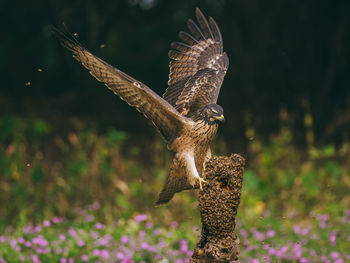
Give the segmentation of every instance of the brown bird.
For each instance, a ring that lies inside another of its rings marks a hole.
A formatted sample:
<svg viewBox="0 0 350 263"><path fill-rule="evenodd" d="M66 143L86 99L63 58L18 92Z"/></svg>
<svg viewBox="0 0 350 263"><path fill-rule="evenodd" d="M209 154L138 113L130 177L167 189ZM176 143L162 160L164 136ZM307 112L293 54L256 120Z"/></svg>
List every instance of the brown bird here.
<svg viewBox="0 0 350 263"><path fill-rule="evenodd" d="M175 153L170 173L156 203L158 205L166 203L170 200L176 192L201 187L205 181L201 176L207 160L211 157L210 144L217 132L218 124L224 120L222 107L216 104L221 86L229 64L227 55L223 50L223 40L218 26L210 16L208 21L197 7L195 12L199 27L192 19L188 20L187 25L191 34L181 31L179 36L183 42L172 42L171 47L175 50L170 50L169 55L171 59L168 86L162 98L145 85L97 57L80 44L76 37L70 34L54 29L56 35L60 40L63 46L73 52L73 57L82 63L97 80L104 83L109 89L152 121L166 141L168 149Z"/></svg>

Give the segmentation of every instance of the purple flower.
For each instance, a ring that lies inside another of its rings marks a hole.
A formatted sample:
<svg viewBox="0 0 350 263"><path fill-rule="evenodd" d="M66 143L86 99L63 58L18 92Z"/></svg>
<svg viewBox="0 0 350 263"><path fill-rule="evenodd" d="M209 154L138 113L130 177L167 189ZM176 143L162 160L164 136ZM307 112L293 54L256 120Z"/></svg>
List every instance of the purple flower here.
<svg viewBox="0 0 350 263"><path fill-rule="evenodd" d="M100 254L100 250L96 249L93 250L93 255L95 256L99 256Z"/></svg>
<svg viewBox="0 0 350 263"><path fill-rule="evenodd" d="M295 234L299 234L300 233L300 229L301 229L299 225L295 225L294 227L293 225L293 230Z"/></svg>
<svg viewBox="0 0 350 263"><path fill-rule="evenodd" d="M276 254L276 250L273 248L269 248L268 252L270 256L271 255L272 255Z"/></svg>
<svg viewBox="0 0 350 263"><path fill-rule="evenodd" d="M288 247L287 246L283 246L281 249L276 251L276 253L275 253L277 258L283 258L284 254L288 251Z"/></svg>
<svg viewBox="0 0 350 263"><path fill-rule="evenodd" d="M29 247L27 248L31 247L31 242L29 241L25 241L24 245L26 246L24 247Z"/></svg>
<svg viewBox="0 0 350 263"><path fill-rule="evenodd" d="M88 262L89 260L88 256L84 254L81 256L81 260L85 262Z"/></svg>
<svg viewBox="0 0 350 263"><path fill-rule="evenodd" d="M68 263L74 263L74 258L69 258L68 261Z"/></svg>
<svg viewBox="0 0 350 263"><path fill-rule="evenodd" d="M81 247L85 246L85 242L82 240L78 240L77 244L78 244L79 247Z"/></svg>
<svg viewBox="0 0 350 263"><path fill-rule="evenodd" d="M302 230L301 228L300 235L304 236L308 234L310 230L311 229L305 228L303 228Z"/></svg>
<svg viewBox="0 0 350 263"><path fill-rule="evenodd" d="M193 253L194 252L190 250L186 252L186 256L190 258L191 256L192 258Z"/></svg>
<svg viewBox="0 0 350 263"><path fill-rule="evenodd" d="M40 262L38 256L36 255L32 255L32 259L33 263L39 263Z"/></svg>
<svg viewBox="0 0 350 263"><path fill-rule="evenodd" d="M48 242L44 237L40 235L40 236L33 238L32 241L33 244L36 244L42 247L44 247L48 246Z"/></svg>
<svg viewBox="0 0 350 263"><path fill-rule="evenodd" d="M262 233L254 229L253 228L252 232L255 237L260 241L266 240L265 239L265 235Z"/></svg>
<svg viewBox="0 0 350 263"><path fill-rule="evenodd" d="M317 256L317 254L315 250L314 249L310 249L310 255L313 257Z"/></svg>
<svg viewBox="0 0 350 263"><path fill-rule="evenodd" d="M311 211L309 214L309 215L311 218L316 217L316 212L315 211Z"/></svg>
<svg viewBox="0 0 350 263"><path fill-rule="evenodd" d="M124 254L121 252L117 252L116 255L117 259L123 259L124 258Z"/></svg>
<svg viewBox="0 0 350 263"><path fill-rule="evenodd" d="M143 249L147 249L145 250L149 249L150 246L149 245L147 242L142 242L141 244L141 248Z"/></svg>
<svg viewBox="0 0 350 263"><path fill-rule="evenodd" d="M39 233L37 232L41 232L42 228L40 225L37 225L36 227L35 225L34 232Z"/></svg>
<svg viewBox="0 0 350 263"><path fill-rule="evenodd" d="M59 217L54 217L51 219L54 224L57 224L63 221L63 219Z"/></svg>
<svg viewBox="0 0 350 263"><path fill-rule="evenodd" d="M301 258L302 254L301 248L302 250L300 243L296 243L294 246L293 251L292 249L292 253L294 253L295 257L299 259Z"/></svg>
<svg viewBox="0 0 350 263"><path fill-rule="evenodd" d="M62 248L56 248L54 251L55 254L61 254L63 252Z"/></svg>
<svg viewBox="0 0 350 263"><path fill-rule="evenodd" d="M329 239L332 246L335 246L336 242L336 231L332 231L330 237L330 239Z"/></svg>
<svg viewBox="0 0 350 263"><path fill-rule="evenodd" d="M88 222L92 222L94 220L94 216L92 215L87 215L85 218L86 221Z"/></svg>
<svg viewBox="0 0 350 263"><path fill-rule="evenodd" d="M66 239L66 236L63 234L59 234L59 238L62 242L63 241Z"/></svg>
<svg viewBox="0 0 350 263"><path fill-rule="evenodd" d="M144 237L146 233L144 230L141 230L139 233L140 238L141 237Z"/></svg>
<svg viewBox="0 0 350 263"><path fill-rule="evenodd" d="M73 228L69 228L68 230L68 234L72 237L76 237L76 235L77 235L75 230Z"/></svg>
<svg viewBox="0 0 350 263"><path fill-rule="evenodd" d="M124 245L125 244L129 241L129 237L127 236L123 236L121 237L121 241Z"/></svg>
<svg viewBox="0 0 350 263"><path fill-rule="evenodd" d="M251 263L259 263L260 262L259 259L255 258L251 260Z"/></svg>
<svg viewBox="0 0 350 263"><path fill-rule="evenodd" d="M15 249L15 251L19 252L20 250L21 252L21 247L20 246L16 246Z"/></svg>
<svg viewBox="0 0 350 263"><path fill-rule="evenodd" d="M332 253L331 251L330 257L333 259L335 259L339 257L339 253L337 251L333 251Z"/></svg>
<svg viewBox="0 0 350 263"><path fill-rule="evenodd" d="M105 259L109 259L109 254L108 250L104 249L102 250L101 251L101 256Z"/></svg>
<svg viewBox="0 0 350 263"><path fill-rule="evenodd" d="M146 222L145 227L147 229L149 229L153 227L153 223L151 222Z"/></svg>
<svg viewBox="0 0 350 263"><path fill-rule="evenodd" d="M141 221L146 221L147 219L147 215L145 214L139 214L141 215L137 215L134 220L138 223L143 222Z"/></svg>
<svg viewBox="0 0 350 263"><path fill-rule="evenodd" d="M154 261L158 261L164 258L163 257L161 254L156 254L153 259Z"/></svg>
<svg viewBox="0 0 350 263"><path fill-rule="evenodd" d="M335 259L334 263L343 263L344 262L343 259L340 258L336 260Z"/></svg>
<svg viewBox="0 0 350 263"><path fill-rule="evenodd" d="M307 263L309 261L305 258L300 258L300 263Z"/></svg>
<svg viewBox="0 0 350 263"><path fill-rule="evenodd" d="M268 238L271 238L275 236L275 231L273 230L268 230L267 235Z"/></svg>
<svg viewBox="0 0 350 263"><path fill-rule="evenodd" d="M161 234L162 232L163 231L159 228L156 228L153 233L155 236L156 234L156 236Z"/></svg>
<svg viewBox="0 0 350 263"><path fill-rule="evenodd" d="M6 238L5 236L0 236L0 241L1 243L5 243L7 239Z"/></svg>
<svg viewBox="0 0 350 263"><path fill-rule="evenodd" d="M19 243L22 244L26 241L25 240L23 237L19 237L18 240Z"/></svg>
<svg viewBox="0 0 350 263"><path fill-rule="evenodd" d="M65 258L61 258L60 261L60 263L67 263L67 259Z"/></svg>
<svg viewBox="0 0 350 263"><path fill-rule="evenodd" d="M187 252L188 248L188 240L183 239L183 240L180 241L180 252L185 253Z"/></svg>
<svg viewBox="0 0 350 263"><path fill-rule="evenodd" d="M249 245L250 246L247 246L245 250L248 252L253 250L253 247Z"/></svg>
<svg viewBox="0 0 350 263"><path fill-rule="evenodd" d="M316 219L319 221L327 221L329 219L329 215L327 214L321 214L317 215Z"/></svg>
<svg viewBox="0 0 350 263"><path fill-rule="evenodd" d="M43 223L44 226L47 227L51 226L51 222L48 220L44 220Z"/></svg>
<svg viewBox="0 0 350 263"><path fill-rule="evenodd" d="M6 231L10 232L14 232L15 231L14 227L10 226L8 226L7 228L6 226Z"/></svg>
<svg viewBox="0 0 350 263"><path fill-rule="evenodd" d="M10 245L13 247L15 247L17 244L17 240L14 239L10 241Z"/></svg>
<svg viewBox="0 0 350 263"><path fill-rule="evenodd" d="M161 238L161 240L160 238L157 246L160 250L161 249L164 248L168 246L168 244L165 240Z"/></svg>
<svg viewBox="0 0 350 263"><path fill-rule="evenodd" d="M43 254L47 254L51 253L51 249L48 247L44 248L43 247L42 252Z"/></svg>
<svg viewBox="0 0 350 263"><path fill-rule="evenodd" d="M172 223L171 221L170 227L173 228L177 228L179 226L178 222L174 221Z"/></svg>
<svg viewBox="0 0 350 263"><path fill-rule="evenodd" d="M240 229L239 234L244 238L246 238L248 235L247 231L244 229Z"/></svg>
<svg viewBox="0 0 350 263"><path fill-rule="evenodd" d="M322 229L323 229L327 226L326 222L322 221L319 223L319 227Z"/></svg>
<svg viewBox="0 0 350 263"><path fill-rule="evenodd" d="M96 231L91 231L91 236L95 239L101 238L100 237L99 233L95 232Z"/></svg>
<svg viewBox="0 0 350 263"><path fill-rule="evenodd" d="M98 222L98 223L95 224L95 228L98 229L104 229L105 228L104 225Z"/></svg>

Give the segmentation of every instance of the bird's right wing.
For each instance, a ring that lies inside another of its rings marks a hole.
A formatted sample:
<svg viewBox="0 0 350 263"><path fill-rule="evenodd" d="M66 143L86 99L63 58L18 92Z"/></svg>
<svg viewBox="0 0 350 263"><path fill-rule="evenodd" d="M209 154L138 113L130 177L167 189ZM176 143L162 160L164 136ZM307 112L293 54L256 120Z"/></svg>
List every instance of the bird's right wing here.
<svg viewBox="0 0 350 263"><path fill-rule="evenodd" d="M175 108L145 85L119 70L115 68L93 54L83 47L73 35L69 35L57 29L54 29L55 34L60 40L62 45L74 53L73 57L81 63L98 81L102 82L111 90L130 105L134 107L145 116L150 119L167 141L171 141L177 137L182 130L191 120L180 115L175 109Z"/></svg>
<svg viewBox="0 0 350 263"><path fill-rule="evenodd" d="M229 64L228 58L226 54L223 50L223 40L219 29L214 20L210 17L208 21L201 12L197 7L196 12L195 11L199 26L190 18L187 24L191 34L181 31L178 35L184 42L172 42L171 47L176 50L169 50L169 57L172 59L170 63L169 86L163 96L178 112L185 116L188 116L205 106L217 102L218 97L221 86Z"/></svg>

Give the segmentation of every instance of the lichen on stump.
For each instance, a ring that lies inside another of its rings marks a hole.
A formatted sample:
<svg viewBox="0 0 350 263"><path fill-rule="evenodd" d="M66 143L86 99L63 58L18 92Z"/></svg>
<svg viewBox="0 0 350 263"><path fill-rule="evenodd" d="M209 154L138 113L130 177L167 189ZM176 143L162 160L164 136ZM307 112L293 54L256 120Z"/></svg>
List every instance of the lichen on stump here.
<svg viewBox="0 0 350 263"><path fill-rule="evenodd" d="M235 227L235 218L237 214L237 210L240 203L241 190L243 179L243 174L245 159L236 153L228 157L212 157L206 164L204 175L207 183L203 185L203 189L199 194L199 208L201 216L202 226L201 239L197 244L192 257L191 262L229 262L238 259L240 251L240 242L238 237L234 231Z"/></svg>

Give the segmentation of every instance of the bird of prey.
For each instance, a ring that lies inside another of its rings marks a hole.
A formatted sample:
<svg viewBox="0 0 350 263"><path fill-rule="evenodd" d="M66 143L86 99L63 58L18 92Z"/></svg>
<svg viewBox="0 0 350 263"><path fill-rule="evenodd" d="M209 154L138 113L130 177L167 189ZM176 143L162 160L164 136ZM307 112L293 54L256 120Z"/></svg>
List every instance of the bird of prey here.
<svg viewBox="0 0 350 263"><path fill-rule="evenodd" d="M170 173L156 203L158 205L168 203L176 192L197 188L201 188L205 181L202 177L206 161L211 158L210 144L217 132L219 122L224 121L223 108L217 104L218 95L228 67L228 56L223 50L223 42L221 33L216 23L210 16L208 21L197 7L195 13L199 26L190 18L187 23L190 33L180 31L179 36L183 42L175 42L171 43L172 50L168 54L171 60L168 86L162 98L147 86L123 72L107 63L82 46L74 35L55 29L55 34L60 40L62 45L72 52L74 58L80 62L98 81L102 82L117 95L131 106L133 106L146 117L152 121L166 141L168 149L175 153Z"/></svg>

